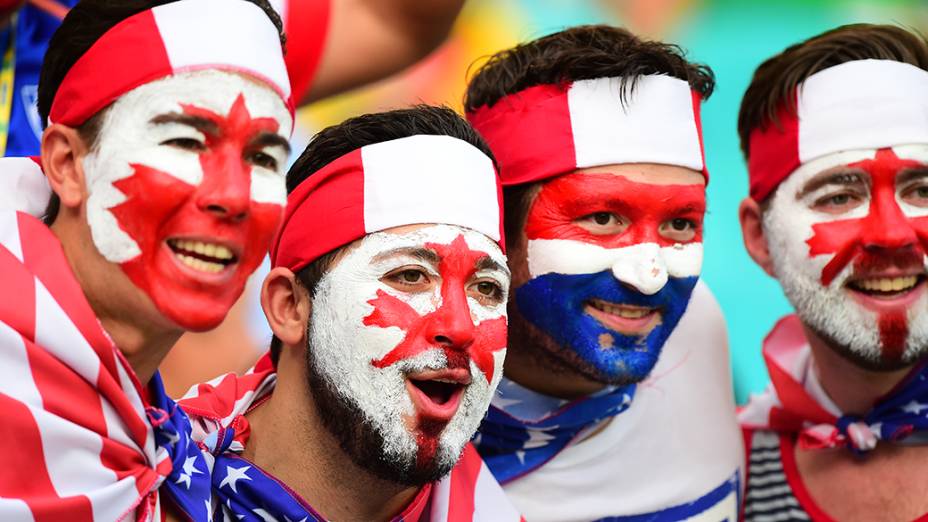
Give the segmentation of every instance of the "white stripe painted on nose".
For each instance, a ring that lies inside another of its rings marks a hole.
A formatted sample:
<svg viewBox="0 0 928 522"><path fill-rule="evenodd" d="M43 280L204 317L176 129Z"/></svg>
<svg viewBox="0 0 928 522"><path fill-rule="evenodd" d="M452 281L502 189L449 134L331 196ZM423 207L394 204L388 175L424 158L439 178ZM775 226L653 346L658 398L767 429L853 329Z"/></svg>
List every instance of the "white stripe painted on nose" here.
<svg viewBox="0 0 928 522"><path fill-rule="evenodd" d="M643 294L652 295L658 292L666 285L668 278L667 268L663 258L660 246L653 243L645 243L624 248L621 255L617 257L612 267L612 271L616 279L636 289Z"/></svg>

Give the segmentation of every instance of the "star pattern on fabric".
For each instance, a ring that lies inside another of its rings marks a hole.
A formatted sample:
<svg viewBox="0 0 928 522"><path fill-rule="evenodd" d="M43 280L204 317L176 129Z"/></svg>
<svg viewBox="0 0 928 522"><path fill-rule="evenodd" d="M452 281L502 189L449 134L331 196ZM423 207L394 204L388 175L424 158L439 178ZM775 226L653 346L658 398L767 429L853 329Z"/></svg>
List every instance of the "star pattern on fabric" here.
<svg viewBox="0 0 928 522"><path fill-rule="evenodd" d="M252 467L248 466L244 466L240 468L235 468L231 466L227 466L226 471L226 477L221 482L219 486L220 488L228 485L233 492L238 493L236 485L239 480L253 480L247 475L247 471Z"/></svg>
<svg viewBox="0 0 928 522"><path fill-rule="evenodd" d="M922 410L928 410L928 404L919 402L913 399L909 402L901 407L901 410L916 415L921 415Z"/></svg>
<svg viewBox="0 0 928 522"><path fill-rule="evenodd" d="M194 455L186 458L182 468L183 470L175 483L180 484L185 484L186 488L190 490L192 474L202 474L203 472L196 468L195 465L198 456Z"/></svg>

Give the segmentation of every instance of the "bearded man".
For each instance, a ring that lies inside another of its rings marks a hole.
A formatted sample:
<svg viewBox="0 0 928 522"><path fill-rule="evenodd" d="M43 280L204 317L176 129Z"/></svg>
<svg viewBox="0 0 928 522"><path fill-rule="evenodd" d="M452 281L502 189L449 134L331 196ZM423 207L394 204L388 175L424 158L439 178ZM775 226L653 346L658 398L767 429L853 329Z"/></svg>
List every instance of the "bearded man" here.
<svg viewBox="0 0 928 522"><path fill-rule="evenodd" d="M743 99L739 119L739 132L750 175L750 196L741 204L740 217L747 251L766 272L777 279L797 313L782 319L764 341L763 351L772 382L765 394L753 398L741 414L750 463L744 514L747 520L912 520L928 514L928 470L928 391L925 362L928 351L928 300L925 277L928 230L928 44L922 36L891 25L851 25L834 29L786 49L759 66Z"/></svg>
<svg viewBox="0 0 928 522"><path fill-rule="evenodd" d="M505 190L507 239L514 284L510 302L510 349L504 378L475 444L518 508L531 520L550 521L641 518L671 520L697 517L714 520L737 517L740 445L734 417L723 320L708 290L696 284L701 265L707 172L701 146L700 103L711 94L714 84L710 69L686 61L677 46L643 40L622 29L605 26L576 27L516 47L491 57L470 82L465 103L469 118L497 156ZM692 294L699 302L690 319L681 321ZM667 344L675 328L680 338Z"/></svg>
<svg viewBox="0 0 928 522"><path fill-rule="evenodd" d="M6 294L0 313L0 402L5 413L1 429L14 450L0 478L0 517L4 520L159 520L165 504L156 491L163 483L175 507L194 520L208 520L209 485L206 463L189 436L189 421L164 393L156 367L182 333L216 327L239 296L249 275L258 266L283 216L286 193L283 172L293 120L279 18L266 1L190 0L160 2L87 0L71 10L49 45L38 94L40 115L50 123L43 134L41 164L54 192L46 225L25 214L2 212L0 260Z"/></svg>
<svg viewBox="0 0 928 522"><path fill-rule="evenodd" d="M469 441L484 415L500 378L506 350L506 301L510 278L503 253L499 181L490 150L466 121L448 108L421 107L361 116L328 128L316 136L288 174L288 206L283 225L271 251L273 268L262 285L261 302L274 336L270 352L245 376L228 375L198 387L180 403L193 419L195 430L214 455L213 504L229 519L257 514L266 520L520 520Z"/></svg>

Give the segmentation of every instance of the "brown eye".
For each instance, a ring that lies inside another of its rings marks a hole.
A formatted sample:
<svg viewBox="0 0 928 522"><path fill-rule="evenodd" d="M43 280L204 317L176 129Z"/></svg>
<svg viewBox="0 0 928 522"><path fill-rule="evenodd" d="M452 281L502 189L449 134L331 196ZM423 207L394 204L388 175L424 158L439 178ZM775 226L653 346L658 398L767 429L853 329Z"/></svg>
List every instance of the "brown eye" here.
<svg viewBox="0 0 928 522"><path fill-rule="evenodd" d="M575 223L589 232L594 235L613 235L621 233L627 228L627 224L623 218L615 214L608 212L596 212L577 219Z"/></svg>
<svg viewBox="0 0 928 522"><path fill-rule="evenodd" d="M600 212L592 215L593 220L596 224L601 225L608 225L612 221L613 217L610 213Z"/></svg>
<svg viewBox="0 0 928 522"><path fill-rule="evenodd" d="M919 185L905 191L902 196L903 201L911 205L924 208L928 206L928 185Z"/></svg>
<svg viewBox="0 0 928 522"><path fill-rule="evenodd" d="M424 277L422 273L416 270L405 270L399 274L399 275L403 282L412 284L420 282Z"/></svg>
<svg viewBox="0 0 928 522"><path fill-rule="evenodd" d="M695 228L695 225L692 221L680 218L678 218L671 221L671 226L674 230L679 231L685 231L691 228Z"/></svg>
<svg viewBox="0 0 928 522"><path fill-rule="evenodd" d="M484 295L488 296L492 296L497 294L501 292L499 286L493 283L487 282L478 283L477 288L478 292Z"/></svg>
<svg viewBox="0 0 928 522"><path fill-rule="evenodd" d="M161 145L165 145L189 151L200 151L205 150L205 145L197 139L191 138L173 138L160 143Z"/></svg>
<svg viewBox="0 0 928 522"><path fill-rule="evenodd" d="M276 171L278 167L277 160L272 156L268 154L262 152L258 152L251 155L250 160L252 164L271 170Z"/></svg>
<svg viewBox="0 0 928 522"><path fill-rule="evenodd" d="M692 240L696 235L699 226L695 221L684 218L674 218L662 224L659 229L659 233L664 237L672 241L681 242L687 242Z"/></svg>
<svg viewBox="0 0 928 522"><path fill-rule="evenodd" d="M848 191L843 191L823 196L815 201L812 208L818 211L833 214L841 214L849 211L863 204L866 199L866 195Z"/></svg>

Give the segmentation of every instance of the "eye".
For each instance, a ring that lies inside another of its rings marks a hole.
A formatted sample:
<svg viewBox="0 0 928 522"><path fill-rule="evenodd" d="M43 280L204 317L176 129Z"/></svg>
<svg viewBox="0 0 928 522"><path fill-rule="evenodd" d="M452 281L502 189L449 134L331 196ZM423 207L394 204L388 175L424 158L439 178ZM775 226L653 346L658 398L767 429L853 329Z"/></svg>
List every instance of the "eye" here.
<svg viewBox="0 0 928 522"><path fill-rule="evenodd" d="M612 235L622 233L627 227L627 222L623 217L609 212L597 212L582 217L575 221L578 225L595 235Z"/></svg>
<svg viewBox="0 0 928 522"><path fill-rule="evenodd" d="M916 185L905 190L902 195L902 200L911 205L921 207L928 207L928 184L922 184L920 185Z"/></svg>
<svg viewBox="0 0 928 522"><path fill-rule="evenodd" d="M491 306L501 303L504 297L502 286L495 281L483 279L476 282L471 285L469 290L473 297L486 306Z"/></svg>
<svg viewBox="0 0 928 522"><path fill-rule="evenodd" d="M417 292L427 290L431 285L431 280L428 273L422 267L406 266L395 270L382 277L381 281L395 289L406 292Z"/></svg>
<svg viewBox="0 0 928 522"><path fill-rule="evenodd" d="M205 150L205 144L198 139L185 137L183 138L174 138L161 142L161 145L165 145L184 150L197 152Z"/></svg>
<svg viewBox="0 0 928 522"><path fill-rule="evenodd" d="M696 235L699 225L696 221L685 218L675 218L660 224L659 232L662 236L668 239L679 242L687 242L692 240Z"/></svg>
<svg viewBox="0 0 928 522"><path fill-rule="evenodd" d="M276 172L278 168L278 162L276 158L264 152L255 152L248 158L251 163L257 166L265 168Z"/></svg>
<svg viewBox="0 0 928 522"><path fill-rule="evenodd" d="M855 192L847 191L832 193L819 198L813 203L812 208L818 211L833 214L841 214L849 211L863 204L866 196Z"/></svg>

